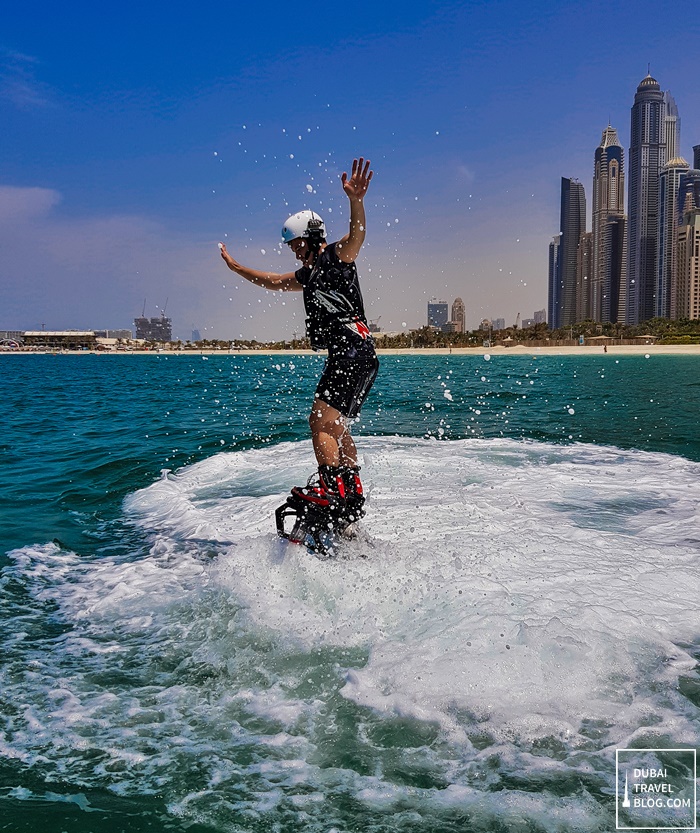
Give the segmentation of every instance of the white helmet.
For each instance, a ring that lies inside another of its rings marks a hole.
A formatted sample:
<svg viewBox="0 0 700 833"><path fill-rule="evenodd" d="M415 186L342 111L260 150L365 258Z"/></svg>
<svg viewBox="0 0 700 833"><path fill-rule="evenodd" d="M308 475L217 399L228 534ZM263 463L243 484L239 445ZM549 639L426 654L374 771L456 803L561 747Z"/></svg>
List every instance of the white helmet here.
<svg viewBox="0 0 700 833"><path fill-rule="evenodd" d="M309 225L311 221L316 221L314 225L319 224L321 236L325 239L326 233L325 225L321 217L311 210L303 210L289 217L286 221L282 229L282 239L284 243L288 243L293 240L299 238L309 238Z"/></svg>

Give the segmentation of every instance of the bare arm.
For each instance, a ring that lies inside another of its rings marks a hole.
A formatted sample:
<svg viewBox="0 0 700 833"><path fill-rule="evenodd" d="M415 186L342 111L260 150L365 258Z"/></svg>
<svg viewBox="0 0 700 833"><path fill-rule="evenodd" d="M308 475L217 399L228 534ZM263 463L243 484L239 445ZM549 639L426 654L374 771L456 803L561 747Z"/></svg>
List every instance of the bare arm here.
<svg viewBox="0 0 700 833"><path fill-rule="evenodd" d="M296 279L294 272L282 274L257 270L244 266L236 261L227 251L225 244L219 243L221 256L231 270L252 283L263 288L275 291L301 291L303 287Z"/></svg>
<svg viewBox="0 0 700 833"><path fill-rule="evenodd" d="M336 252L340 260L347 263L355 261L365 240L366 228L366 219L363 201L374 173L370 169L370 161L361 158L353 160L352 172L350 179L345 172L341 175L343 188L350 201L350 225L348 234L339 241L336 247Z"/></svg>

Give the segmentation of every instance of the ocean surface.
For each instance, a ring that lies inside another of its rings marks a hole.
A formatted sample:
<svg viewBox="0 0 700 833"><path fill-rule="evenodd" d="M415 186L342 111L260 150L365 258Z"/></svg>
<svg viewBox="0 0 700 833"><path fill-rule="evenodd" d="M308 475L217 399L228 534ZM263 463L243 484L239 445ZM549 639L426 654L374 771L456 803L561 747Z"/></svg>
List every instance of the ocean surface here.
<svg viewBox="0 0 700 833"><path fill-rule="evenodd" d="M369 498L363 536L325 562L275 537L273 513L292 485L303 483L314 468L306 418L323 359L316 356L0 355L2 498L0 564L0 831L269 831L450 833L454 831L612 831L616 827L617 749L695 749L700 739L700 357L614 356L384 356L378 381L355 428ZM647 759L667 764L679 791L689 774L661 751ZM644 821L668 824L668 810L648 809Z"/></svg>

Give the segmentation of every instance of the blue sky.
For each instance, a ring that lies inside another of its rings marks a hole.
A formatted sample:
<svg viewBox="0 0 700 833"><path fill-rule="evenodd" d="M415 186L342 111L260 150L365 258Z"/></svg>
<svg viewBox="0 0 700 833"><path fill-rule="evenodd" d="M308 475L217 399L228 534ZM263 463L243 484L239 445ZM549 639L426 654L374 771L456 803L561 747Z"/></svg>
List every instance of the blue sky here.
<svg viewBox="0 0 700 833"><path fill-rule="evenodd" d="M279 246L279 230L288 213L313 206L325 217L332 238L346 233L348 207L339 180L356 154L370 157L376 174L367 198L368 240L358 263L369 316L390 331L424 324L429 297L464 298L470 328L485 316L505 317L508 323L546 306L546 247L558 228L560 176L580 177L590 206L593 154L609 118L628 152L630 111L636 86L648 69L675 96L681 115L681 150L688 161L700 137L700 89L696 67L700 29L690 7L666 7L645 2L524 3L520 2L398 3L378 4L211 3L207 4L16 4L4 12L0 44L0 329L128 327L146 302L147 315L157 315L166 303L177 335L188 339L193 324L207 337L276 339L304 330L300 295L264 293L227 271L215 243L222 238L244 263L285 272L296 268L292 256Z"/></svg>

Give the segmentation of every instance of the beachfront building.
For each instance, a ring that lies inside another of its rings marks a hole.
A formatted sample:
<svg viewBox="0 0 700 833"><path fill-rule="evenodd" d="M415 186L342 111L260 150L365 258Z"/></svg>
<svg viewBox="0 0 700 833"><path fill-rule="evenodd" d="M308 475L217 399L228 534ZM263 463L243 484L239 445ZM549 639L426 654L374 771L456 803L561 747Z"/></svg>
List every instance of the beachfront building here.
<svg viewBox="0 0 700 833"><path fill-rule="evenodd" d="M558 263L558 274L559 294L558 303L554 311L555 317L549 319L553 327L567 326L577 322L577 283L578 249L582 234L586 232L586 205L584 187L577 179L561 177L560 245Z"/></svg>
<svg viewBox="0 0 700 833"><path fill-rule="evenodd" d="M593 252L593 232L582 232L577 250L576 291L576 322L591 319L592 256Z"/></svg>
<svg viewBox="0 0 700 833"><path fill-rule="evenodd" d="M677 315L677 239L680 215L678 203L681 179L683 175L690 167L686 160L681 157L674 157L662 168L659 179L659 220L657 250L657 270L655 315L659 317L675 319Z"/></svg>
<svg viewBox="0 0 700 833"><path fill-rule="evenodd" d="M167 342L172 341L172 320L164 315L150 318L142 317L136 318L134 321L136 332L136 338L144 341L163 342Z"/></svg>
<svg viewBox="0 0 700 833"><path fill-rule="evenodd" d="M34 348L38 350L90 350L95 349L97 345L95 331L45 331L24 331L23 341L26 348Z"/></svg>
<svg viewBox="0 0 700 833"><path fill-rule="evenodd" d="M109 339L129 341L133 338L133 334L131 330L127 329L109 329L105 330L95 330L95 334L97 338Z"/></svg>
<svg viewBox="0 0 700 833"><path fill-rule="evenodd" d="M459 297L455 299L452 305L451 315L451 321L454 326L454 332L463 333L465 332L465 305L462 299Z"/></svg>
<svg viewBox="0 0 700 833"><path fill-rule="evenodd" d="M448 302L433 297L428 303L427 311L428 317L428 326L440 329L448 322L449 310Z"/></svg>
<svg viewBox="0 0 700 833"><path fill-rule="evenodd" d="M676 279L675 288L672 294L671 317L675 319L689 318L693 303L690 299L691 279L694 272L694 266L692 262L693 249L688 240L694 236L694 212L700 208L700 145L693 147L695 168L681 172L676 203L678 209L675 248L675 273Z"/></svg>
<svg viewBox="0 0 700 833"><path fill-rule="evenodd" d="M547 318L546 315L546 310L542 309L534 312L533 315L534 325L546 323Z"/></svg>
<svg viewBox="0 0 700 833"><path fill-rule="evenodd" d="M594 170L592 204L592 245L591 284L589 291L588 317L597 322L612 320L603 316L603 297L607 299L606 307L609 316L611 307L617 310L619 299L611 300L612 291L618 294L623 281L624 263L620 264L616 259L612 264L609 259L615 256L617 249L611 239L620 228L624 231L624 221L620 227L620 219L624 217L624 151L619 141L616 129L609 125L602 133L601 141L594 154Z"/></svg>
<svg viewBox="0 0 700 833"><path fill-rule="evenodd" d="M634 325L652 318L656 314L657 265L659 223L659 191L661 170L669 159L677 156L680 137L680 122L675 101L669 92L663 93L659 84L649 73L639 84L631 111L631 141L629 158L628 197L628 254L626 284L624 294L624 311L626 324Z"/></svg>
<svg viewBox="0 0 700 833"><path fill-rule="evenodd" d="M696 201L693 190L688 190L685 199L685 203L680 226L678 230L677 255L677 296L676 305L677 317L681 319L700 319L700 198Z"/></svg>
<svg viewBox="0 0 700 833"><path fill-rule="evenodd" d="M624 215L610 215L603 228L602 251L602 260L604 267L602 275L602 289L600 321L606 323L619 323L622 319L623 313L622 302L625 286L625 278L627 263L627 237L626 232L627 220Z"/></svg>
<svg viewBox="0 0 700 833"><path fill-rule="evenodd" d="M551 327L558 326L559 314L559 301L561 293L560 266L560 249L561 235L557 234L552 240L549 245L548 268L548 317Z"/></svg>

